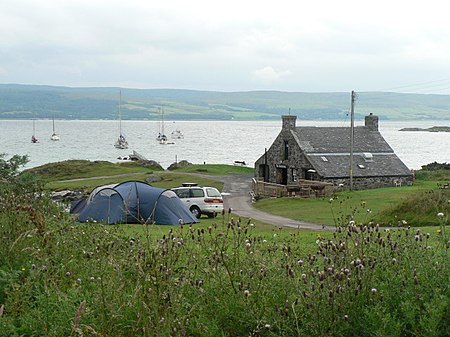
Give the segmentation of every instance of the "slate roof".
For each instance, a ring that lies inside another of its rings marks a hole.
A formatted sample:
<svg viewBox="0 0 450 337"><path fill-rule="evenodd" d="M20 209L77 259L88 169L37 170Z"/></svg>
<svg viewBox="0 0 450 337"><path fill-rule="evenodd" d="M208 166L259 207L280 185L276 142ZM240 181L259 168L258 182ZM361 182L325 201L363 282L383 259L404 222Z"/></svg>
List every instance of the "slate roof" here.
<svg viewBox="0 0 450 337"><path fill-rule="evenodd" d="M388 154L373 154L373 161L369 162L365 161L361 153L356 153L353 157L353 164L354 162L353 173L353 177L400 176L411 175L410 171L406 166L394 153ZM306 155L308 159L318 174L324 178L340 178L349 177L349 172L350 154L344 155L328 155L324 156L318 155ZM326 157L327 161L323 161L322 157Z"/></svg>
<svg viewBox="0 0 450 337"><path fill-rule="evenodd" d="M325 178L349 177L350 148L350 127L297 127L291 132L299 146L319 175ZM395 154L392 149L382 136L379 131L372 131L367 127L364 126L354 127L354 137L353 160L354 164L353 175L355 177L394 176L403 176L412 174L406 166ZM364 153L370 153L372 156L371 160L364 159Z"/></svg>
<svg viewBox="0 0 450 337"><path fill-rule="evenodd" d="M296 127L293 134L302 150L306 153L320 153L324 152L335 153L350 153L350 127ZM380 152L393 152L392 148L388 144L381 135L379 131L370 131L366 126L359 126L354 128L354 152L369 152L373 153Z"/></svg>

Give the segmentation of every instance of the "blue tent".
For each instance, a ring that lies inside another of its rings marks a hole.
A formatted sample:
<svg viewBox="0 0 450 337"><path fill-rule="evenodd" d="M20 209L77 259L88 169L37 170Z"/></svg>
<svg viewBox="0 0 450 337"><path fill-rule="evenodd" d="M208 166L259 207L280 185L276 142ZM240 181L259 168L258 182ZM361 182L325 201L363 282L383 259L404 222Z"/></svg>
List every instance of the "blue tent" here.
<svg viewBox="0 0 450 337"><path fill-rule="evenodd" d="M95 221L111 224L122 223L155 223L160 224L175 225L181 222L186 223L194 223L198 221L185 206L173 191L154 187L139 181L129 181L114 185L108 185L95 188L91 193L84 206L73 208L72 214L75 210L79 214L77 222Z"/></svg>

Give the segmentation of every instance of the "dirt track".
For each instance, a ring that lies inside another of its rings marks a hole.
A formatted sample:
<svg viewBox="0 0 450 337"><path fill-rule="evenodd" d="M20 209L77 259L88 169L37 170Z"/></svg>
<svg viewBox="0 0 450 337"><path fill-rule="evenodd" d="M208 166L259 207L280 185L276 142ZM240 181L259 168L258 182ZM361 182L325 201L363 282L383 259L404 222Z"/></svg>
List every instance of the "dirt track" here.
<svg viewBox="0 0 450 337"><path fill-rule="evenodd" d="M202 176L209 179L218 180L224 183L224 187L222 192L224 192L224 206L226 209L231 208L232 212L240 216L258 220L278 226L304 229L327 230L334 230L334 227L324 226L303 221L297 221L268 213L255 209L252 205L252 199L250 195L252 174L232 174L223 176L202 175Z"/></svg>

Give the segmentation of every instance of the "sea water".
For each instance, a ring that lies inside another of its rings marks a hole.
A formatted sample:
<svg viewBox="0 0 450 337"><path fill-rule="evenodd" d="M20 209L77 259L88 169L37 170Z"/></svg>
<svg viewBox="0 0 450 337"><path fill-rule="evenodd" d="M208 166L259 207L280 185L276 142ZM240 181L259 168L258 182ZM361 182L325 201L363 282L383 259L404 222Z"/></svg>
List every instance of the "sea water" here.
<svg viewBox="0 0 450 337"><path fill-rule="evenodd" d="M5 153L9 156L16 154L29 156L29 162L26 167L35 167L46 163L74 159L101 160L116 162L135 151L147 159L156 161L166 168L176 161L186 160L196 164L232 164L236 161L244 161L250 168L272 143L281 130L281 119L276 121L169 121L164 124L165 132L169 139L172 131L179 129L184 135L184 139L173 139L174 144L161 145L155 140L161 126L157 121L122 121L122 130L129 144L129 149L115 149L114 144L119 134L118 122L110 120L55 120L56 133L60 135L60 141L51 141L52 127L52 120L35 120L35 134L39 142L32 145L33 124L32 120L0 120L0 153ZM405 122L381 121L379 125L380 132L402 161L411 169L419 169L423 165L433 162L450 162L450 133L418 131L410 132L398 130L404 127L427 128L433 126L448 126L450 121L409 121ZM325 121L307 121L297 120L297 126L349 126L347 122ZM356 126L364 124L360 121L355 123Z"/></svg>

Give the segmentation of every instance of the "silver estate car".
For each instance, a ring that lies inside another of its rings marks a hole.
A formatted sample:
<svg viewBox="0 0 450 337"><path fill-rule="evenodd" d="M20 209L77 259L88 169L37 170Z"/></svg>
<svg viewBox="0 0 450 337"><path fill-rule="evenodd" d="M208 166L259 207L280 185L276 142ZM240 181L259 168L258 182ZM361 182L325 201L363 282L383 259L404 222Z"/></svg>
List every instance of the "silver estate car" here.
<svg viewBox="0 0 450 337"><path fill-rule="evenodd" d="M174 188L172 189L196 218L200 218L202 214L206 214L210 219L223 211L223 199L221 194L215 187L201 187L194 183L185 183L180 187Z"/></svg>

